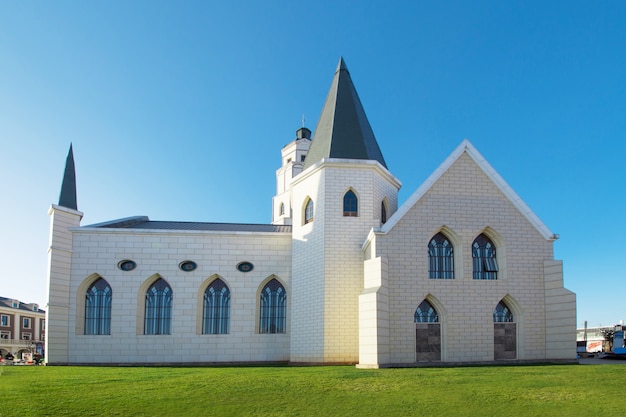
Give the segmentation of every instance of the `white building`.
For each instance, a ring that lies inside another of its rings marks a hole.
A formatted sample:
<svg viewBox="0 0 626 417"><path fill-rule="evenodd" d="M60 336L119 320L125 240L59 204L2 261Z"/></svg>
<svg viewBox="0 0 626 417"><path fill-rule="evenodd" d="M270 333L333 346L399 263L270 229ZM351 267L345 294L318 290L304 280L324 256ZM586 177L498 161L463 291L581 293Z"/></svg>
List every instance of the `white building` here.
<svg viewBox="0 0 626 417"><path fill-rule="evenodd" d="M362 367L409 366L425 362L470 362L574 360L576 356L575 295L563 287L562 263L553 257L553 242L557 237L545 226L468 141L463 141L415 193L398 208L399 181L388 169L343 60L339 62L313 138L307 128L298 129L296 139L282 149L282 165L277 171L277 192L272 205L272 225L164 222L135 217L81 227L82 213L77 209L73 155L70 147L59 204L50 207L51 222L47 358L48 364L283 362L320 364L355 363Z"/></svg>

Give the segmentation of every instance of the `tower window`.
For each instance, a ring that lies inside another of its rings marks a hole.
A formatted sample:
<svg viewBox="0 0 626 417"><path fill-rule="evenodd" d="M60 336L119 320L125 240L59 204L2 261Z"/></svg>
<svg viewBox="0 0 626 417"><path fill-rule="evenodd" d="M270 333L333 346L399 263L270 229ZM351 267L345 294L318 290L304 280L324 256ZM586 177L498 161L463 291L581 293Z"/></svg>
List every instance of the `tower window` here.
<svg viewBox="0 0 626 417"><path fill-rule="evenodd" d="M353 191L349 189L349 191L345 193L343 200L343 216L350 217L358 217L358 201L357 197Z"/></svg>
<svg viewBox="0 0 626 417"><path fill-rule="evenodd" d="M304 224L307 224L313 221L314 217L314 204L312 200L310 199L309 198L305 206L304 219Z"/></svg>

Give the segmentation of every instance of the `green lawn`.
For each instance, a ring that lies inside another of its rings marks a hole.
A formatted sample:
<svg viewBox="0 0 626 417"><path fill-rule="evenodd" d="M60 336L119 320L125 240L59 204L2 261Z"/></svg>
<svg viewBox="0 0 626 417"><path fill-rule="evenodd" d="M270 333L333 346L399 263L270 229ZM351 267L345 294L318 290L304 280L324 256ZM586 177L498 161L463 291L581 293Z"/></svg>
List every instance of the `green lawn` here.
<svg viewBox="0 0 626 417"><path fill-rule="evenodd" d="M253 416L381 416L406 415L435 416L619 416L624 414L625 406L622 399L626 381L626 363L606 365L572 365L361 370L351 366L323 367L222 367L207 368L147 367L74 367L0 366L0 416L210 416L248 415Z"/></svg>

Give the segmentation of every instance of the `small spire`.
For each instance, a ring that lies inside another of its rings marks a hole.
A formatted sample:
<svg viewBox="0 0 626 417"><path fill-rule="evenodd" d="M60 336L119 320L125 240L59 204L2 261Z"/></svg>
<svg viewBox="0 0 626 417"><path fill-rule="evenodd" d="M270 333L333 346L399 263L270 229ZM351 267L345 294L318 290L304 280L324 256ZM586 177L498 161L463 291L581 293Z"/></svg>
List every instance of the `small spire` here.
<svg viewBox="0 0 626 417"><path fill-rule="evenodd" d="M347 65L346 65L344 60L342 56L340 56L340 59L337 67L336 72L338 72L342 70L344 70L348 71Z"/></svg>
<svg viewBox="0 0 626 417"><path fill-rule="evenodd" d="M302 126L300 127L305 127L305 117L303 113L302 118Z"/></svg>
<svg viewBox="0 0 626 417"><path fill-rule="evenodd" d="M78 210L77 205L76 180L75 173L75 168L72 143L70 145L69 151L66 160L64 175L58 205L64 207L69 208L74 210Z"/></svg>

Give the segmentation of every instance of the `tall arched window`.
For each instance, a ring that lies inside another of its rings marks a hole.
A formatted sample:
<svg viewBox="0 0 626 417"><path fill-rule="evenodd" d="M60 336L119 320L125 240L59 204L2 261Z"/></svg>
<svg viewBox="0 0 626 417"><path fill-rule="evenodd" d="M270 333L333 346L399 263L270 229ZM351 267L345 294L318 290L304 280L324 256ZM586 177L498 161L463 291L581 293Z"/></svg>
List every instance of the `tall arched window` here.
<svg viewBox="0 0 626 417"><path fill-rule="evenodd" d="M286 292L284 288L277 279L272 279L263 288L260 295L260 310L259 333L286 333Z"/></svg>
<svg viewBox="0 0 626 417"><path fill-rule="evenodd" d="M496 256L496 249L494 244L488 237L481 233L474 241L472 245L473 267L473 279L486 280L497 280L498 266Z"/></svg>
<svg viewBox="0 0 626 417"><path fill-rule="evenodd" d="M224 282L218 278L211 283L204 292L203 313L203 321L202 334L229 334L230 304L230 291Z"/></svg>
<svg viewBox="0 0 626 417"><path fill-rule="evenodd" d="M111 314L112 292L111 288L105 279L99 278L89 287L86 293L85 308L85 326L84 335L110 335L111 331Z"/></svg>
<svg viewBox="0 0 626 417"><path fill-rule="evenodd" d="M504 301L500 301L493 312L494 330L494 360L511 360L517 358L517 324L515 323L513 314Z"/></svg>
<svg viewBox="0 0 626 417"><path fill-rule="evenodd" d="M305 204L304 220L304 224L307 224L313 221L314 217L314 205L313 200L309 199L308 198L306 205Z"/></svg>
<svg viewBox="0 0 626 417"><path fill-rule="evenodd" d="M417 308L414 315L414 323L439 323L439 317L436 311L432 305L425 299Z"/></svg>
<svg viewBox="0 0 626 417"><path fill-rule="evenodd" d="M506 304L502 301L500 301L494 310L493 315L493 319L494 323L499 323L514 322L514 318L512 313Z"/></svg>
<svg viewBox="0 0 626 417"><path fill-rule="evenodd" d="M454 279L454 261L453 246L443 233L437 233L431 240L428 245L429 265L429 279Z"/></svg>
<svg viewBox="0 0 626 417"><path fill-rule="evenodd" d="M343 203L343 216L352 217L358 217L358 200L356 195L351 189L344 194Z"/></svg>
<svg viewBox="0 0 626 417"><path fill-rule="evenodd" d="M438 314L434 308L427 300L423 300L417 308L414 315L416 344L416 361L421 362L441 361L441 327Z"/></svg>
<svg viewBox="0 0 626 417"><path fill-rule="evenodd" d="M173 293L170 287L164 279L160 278L148 288L146 293L145 306L144 335L164 335L171 334L172 307Z"/></svg>
<svg viewBox="0 0 626 417"><path fill-rule="evenodd" d="M387 209L384 200L381 203L381 223L384 224L387 222Z"/></svg>
<svg viewBox="0 0 626 417"><path fill-rule="evenodd" d="M279 207L279 215L281 215L281 216L285 214L285 207L284 203L281 203Z"/></svg>

